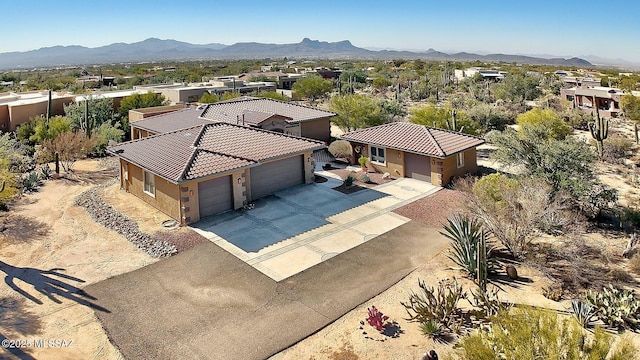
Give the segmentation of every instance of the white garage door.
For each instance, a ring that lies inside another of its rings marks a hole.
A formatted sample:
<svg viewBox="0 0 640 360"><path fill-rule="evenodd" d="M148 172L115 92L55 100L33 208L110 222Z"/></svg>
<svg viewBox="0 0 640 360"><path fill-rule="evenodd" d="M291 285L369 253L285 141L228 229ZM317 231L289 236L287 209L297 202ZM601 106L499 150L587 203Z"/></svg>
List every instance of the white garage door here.
<svg viewBox="0 0 640 360"><path fill-rule="evenodd" d="M271 162L250 169L251 193L252 200L269 195L286 188L304 183L304 175L303 156L296 156L287 159Z"/></svg>
<svg viewBox="0 0 640 360"><path fill-rule="evenodd" d="M202 218L232 209L233 207L233 197L231 181L231 175L222 177L202 182L198 184L199 204L200 217Z"/></svg>

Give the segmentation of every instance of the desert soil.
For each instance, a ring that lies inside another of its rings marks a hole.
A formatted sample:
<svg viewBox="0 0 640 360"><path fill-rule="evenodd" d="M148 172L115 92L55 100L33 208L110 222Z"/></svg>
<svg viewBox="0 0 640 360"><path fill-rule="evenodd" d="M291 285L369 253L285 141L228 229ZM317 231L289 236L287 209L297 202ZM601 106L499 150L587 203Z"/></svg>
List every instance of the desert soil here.
<svg viewBox="0 0 640 360"><path fill-rule="evenodd" d="M113 178L117 175L112 165L103 161L85 160L74 164L75 173L67 175L62 179L46 181L38 192L24 195L3 219L6 228L0 235L0 272L8 282L13 277L15 286L29 295L24 297L8 285L0 286L0 334L9 340L29 341L28 347L15 350L25 358L29 356L40 359L118 359L123 357L110 343L91 307L92 301L90 294L83 294L81 289L90 284L151 264L157 260L138 249L121 236L95 223L83 208L74 205L75 197L95 184ZM63 348L34 348L34 340L52 341ZM2 348L0 357L8 355L7 350Z"/></svg>
<svg viewBox="0 0 640 360"><path fill-rule="evenodd" d="M90 305L94 299L80 290L88 285L145 266L158 260L141 251L121 236L95 223L84 209L74 205L74 197L98 184L114 179L117 175L114 165L104 161L87 160L76 163L75 172L63 179L46 181L38 192L26 195L0 218L0 272L10 284L12 280L15 288L5 285L0 287L0 336L10 340L65 340L67 345L72 340L69 348L25 348L17 350L25 358L62 359L118 359L123 357L110 343ZM452 263L442 252L386 291L354 309L317 333L273 356L273 360L296 359L419 359L426 350L435 349L441 356L453 352L451 344L433 342L421 334L417 324L406 321L407 314L399 301L406 301L411 291L418 291L418 278L434 286L440 279L455 277L467 287L472 283L451 267ZM118 189L118 183L101 190L102 197L113 207L137 221L141 230L150 234L160 234L168 238L186 238L186 242L178 245L183 249L195 245L198 241L184 235L185 229L165 229L160 224L169 218ZM544 298L542 289L552 282L540 268L520 265L517 270L523 281L501 285L500 297L511 302L561 310L570 308L567 300L557 302ZM438 227L461 204L461 197L455 191L443 190L434 195L395 211L429 227ZM599 175L603 181L620 190L623 204L636 204L639 198L637 187L631 184L623 166L603 168ZM360 329L360 323L372 305L397 322L403 332L396 338L384 338L366 324ZM614 259L617 267L624 267L625 260L618 259L626 240L622 237L592 233L585 235L586 240L600 247L601 258ZM2 349L0 357L8 356L7 349ZM552 242L559 239L544 239Z"/></svg>

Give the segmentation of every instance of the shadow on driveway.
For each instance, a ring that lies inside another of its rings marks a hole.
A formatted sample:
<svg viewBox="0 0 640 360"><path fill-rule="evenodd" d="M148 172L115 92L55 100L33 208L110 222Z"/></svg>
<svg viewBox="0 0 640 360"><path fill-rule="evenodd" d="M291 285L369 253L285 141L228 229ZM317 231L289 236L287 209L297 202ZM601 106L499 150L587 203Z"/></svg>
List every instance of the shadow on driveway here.
<svg viewBox="0 0 640 360"><path fill-rule="evenodd" d="M207 359L265 359L312 334L359 305L385 290L447 247L447 241L433 229L410 222L391 231L280 282L276 282L214 244L207 243L175 256L130 273L124 274L89 286L88 290L99 298L101 306L111 309L112 313L96 312L111 340L127 358L164 359L192 358Z"/></svg>
<svg viewBox="0 0 640 360"><path fill-rule="evenodd" d="M389 195L373 189L365 189L348 195L332 189L343 182L330 178L327 182L320 184L315 183L306 185L300 185L257 200L253 209L231 211L208 218L196 223L192 227L212 232L246 252L257 252L263 248L330 223L326 219L334 215Z"/></svg>

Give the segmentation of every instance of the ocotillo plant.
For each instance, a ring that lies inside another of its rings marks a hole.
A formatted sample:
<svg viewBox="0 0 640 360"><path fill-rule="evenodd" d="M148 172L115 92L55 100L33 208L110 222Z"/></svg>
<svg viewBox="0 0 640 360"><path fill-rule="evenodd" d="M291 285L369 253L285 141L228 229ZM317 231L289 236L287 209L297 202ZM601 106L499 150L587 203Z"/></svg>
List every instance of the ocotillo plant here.
<svg viewBox="0 0 640 360"><path fill-rule="evenodd" d="M597 104L594 104L595 110L595 121L589 124L590 131L593 138L597 144L598 153L601 158L603 157L603 142L608 136L608 119L601 118L598 111Z"/></svg>

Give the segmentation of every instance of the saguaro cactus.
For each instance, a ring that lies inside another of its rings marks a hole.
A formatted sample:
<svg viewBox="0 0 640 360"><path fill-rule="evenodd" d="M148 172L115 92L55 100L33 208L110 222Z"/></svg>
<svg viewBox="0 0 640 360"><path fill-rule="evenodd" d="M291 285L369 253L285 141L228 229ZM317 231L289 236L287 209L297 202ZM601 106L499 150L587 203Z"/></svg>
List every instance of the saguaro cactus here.
<svg viewBox="0 0 640 360"><path fill-rule="evenodd" d="M602 118L600 117L598 108L594 101L595 115L595 121L589 124L590 133L593 138L597 143L598 154L602 159L603 155L603 144L604 140L608 137L608 126L609 122L608 119Z"/></svg>
<svg viewBox="0 0 640 360"><path fill-rule="evenodd" d="M485 230L481 230L481 235L479 240L477 244L477 268L476 279L478 286L480 286L483 291L486 291L486 287L488 272L487 254L486 241L486 235L484 231Z"/></svg>

